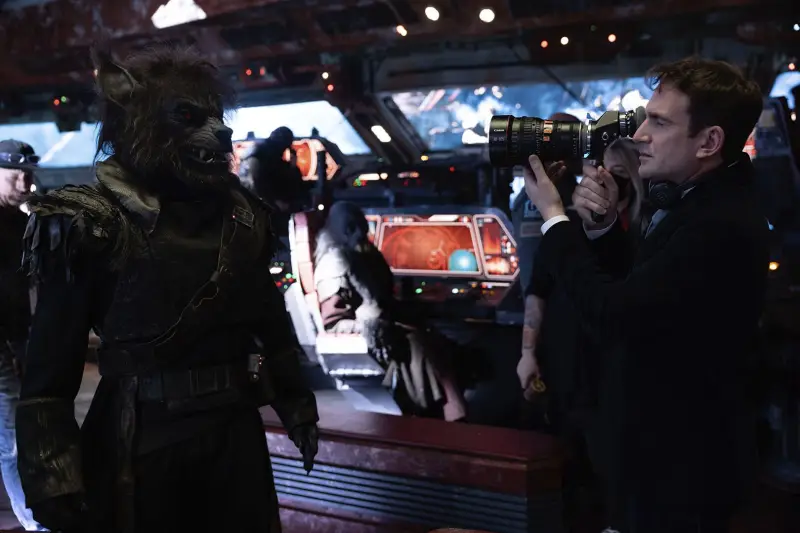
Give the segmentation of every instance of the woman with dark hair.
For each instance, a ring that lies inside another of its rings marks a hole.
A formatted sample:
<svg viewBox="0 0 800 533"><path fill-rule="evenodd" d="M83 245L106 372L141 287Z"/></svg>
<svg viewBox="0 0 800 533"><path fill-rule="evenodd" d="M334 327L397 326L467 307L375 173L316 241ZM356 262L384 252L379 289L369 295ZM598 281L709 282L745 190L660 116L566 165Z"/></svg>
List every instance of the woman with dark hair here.
<svg viewBox="0 0 800 533"><path fill-rule="evenodd" d="M355 204L338 202L332 206L325 225L317 239L315 258L315 282L324 328L329 332L362 334L366 339L371 353L387 371L384 385L393 389L396 401L404 413L430 417L440 417L450 421L463 419L466 414L466 405L449 359L453 352L453 346L444 339L420 325L401 317L398 303L394 297L394 280L390 267L379 250L370 242L368 223L363 213Z"/></svg>

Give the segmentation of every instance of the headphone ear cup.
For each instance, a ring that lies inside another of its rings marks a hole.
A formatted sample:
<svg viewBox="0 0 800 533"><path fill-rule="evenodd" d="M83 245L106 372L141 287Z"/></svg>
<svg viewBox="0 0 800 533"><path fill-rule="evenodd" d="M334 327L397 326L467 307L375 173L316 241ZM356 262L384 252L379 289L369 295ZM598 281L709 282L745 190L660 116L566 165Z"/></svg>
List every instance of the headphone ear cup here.
<svg viewBox="0 0 800 533"><path fill-rule="evenodd" d="M675 205L681 197L681 190L679 186L671 182L659 182L661 183L651 184L648 196L651 205L657 209L665 210L669 209Z"/></svg>

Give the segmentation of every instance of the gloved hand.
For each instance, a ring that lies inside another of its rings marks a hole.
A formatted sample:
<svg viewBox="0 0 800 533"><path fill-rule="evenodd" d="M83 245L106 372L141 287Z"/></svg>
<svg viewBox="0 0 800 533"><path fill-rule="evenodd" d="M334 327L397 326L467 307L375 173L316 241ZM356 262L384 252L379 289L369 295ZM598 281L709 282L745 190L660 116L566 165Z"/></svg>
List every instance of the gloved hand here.
<svg viewBox="0 0 800 533"><path fill-rule="evenodd" d="M370 352L382 363L386 363L391 359L393 347L391 335L391 325L385 321L378 319L365 322L365 336Z"/></svg>
<svg viewBox="0 0 800 533"><path fill-rule="evenodd" d="M291 431L289 435L303 457L304 468L308 474L312 471L314 464L314 459L318 451L319 432L316 424L304 424L296 427Z"/></svg>
<svg viewBox="0 0 800 533"><path fill-rule="evenodd" d="M52 531L67 533L79 532L83 529L85 505L82 494L67 494L45 500L37 503L30 506L34 519L42 525Z"/></svg>

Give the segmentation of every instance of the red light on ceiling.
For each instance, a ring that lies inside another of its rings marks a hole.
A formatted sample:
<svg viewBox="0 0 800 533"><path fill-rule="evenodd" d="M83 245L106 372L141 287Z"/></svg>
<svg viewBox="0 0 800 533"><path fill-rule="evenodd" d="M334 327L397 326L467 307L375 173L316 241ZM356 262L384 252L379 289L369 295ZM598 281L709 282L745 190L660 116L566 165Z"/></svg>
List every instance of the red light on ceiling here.
<svg viewBox="0 0 800 533"><path fill-rule="evenodd" d="M252 74L252 70L248 68L248 69L245 70L245 75L247 76L251 76Z"/></svg>
<svg viewBox="0 0 800 533"><path fill-rule="evenodd" d="M329 92L333 92L334 88L334 86L333 84L329 84L328 86L327 84L327 91Z"/></svg>
<svg viewBox="0 0 800 533"><path fill-rule="evenodd" d="M449 170L452 174L456 170L454 166L450 166L452 167L449 167Z"/></svg>
<svg viewBox="0 0 800 533"><path fill-rule="evenodd" d="M543 48L547 48L549 44L547 40L543 40L542 42L541 40L540 46Z"/></svg>
<svg viewBox="0 0 800 533"><path fill-rule="evenodd" d="M266 72L266 68L262 66L259 70L259 74L262 76L265 76Z"/></svg>
<svg viewBox="0 0 800 533"><path fill-rule="evenodd" d="M60 101L59 99L54 99L53 101L53 105L55 106L59 106L61 102Z"/></svg>

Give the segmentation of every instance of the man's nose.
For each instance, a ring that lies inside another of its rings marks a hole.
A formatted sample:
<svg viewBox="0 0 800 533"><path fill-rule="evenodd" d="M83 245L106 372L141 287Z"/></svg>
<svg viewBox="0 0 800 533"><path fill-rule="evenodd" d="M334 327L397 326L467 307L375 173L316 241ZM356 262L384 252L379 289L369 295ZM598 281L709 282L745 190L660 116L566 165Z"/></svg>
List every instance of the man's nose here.
<svg viewBox="0 0 800 533"><path fill-rule="evenodd" d="M646 119L641 125L635 132L632 138L634 141L642 143L650 143L650 138L648 132L648 122Z"/></svg>

